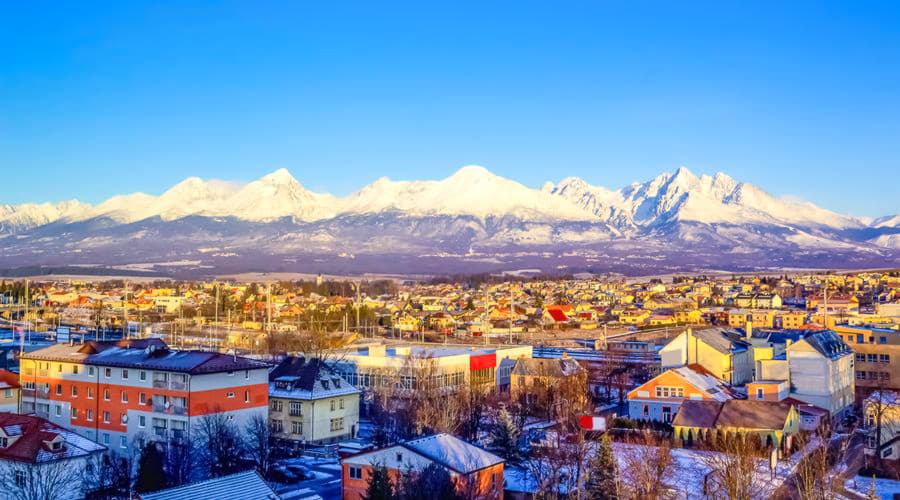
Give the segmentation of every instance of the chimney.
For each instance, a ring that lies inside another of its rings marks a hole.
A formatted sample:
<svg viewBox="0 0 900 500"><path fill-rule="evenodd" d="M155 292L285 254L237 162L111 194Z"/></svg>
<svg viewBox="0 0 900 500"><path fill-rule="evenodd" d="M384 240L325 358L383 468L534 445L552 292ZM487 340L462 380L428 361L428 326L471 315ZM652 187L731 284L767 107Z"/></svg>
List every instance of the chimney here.
<svg viewBox="0 0 900 500"><path fill-rule="evenodd" d="M748 342L751 341L752 337L752 333L753 327L752 320L747 320L745 325L746 339Z"/></svg>

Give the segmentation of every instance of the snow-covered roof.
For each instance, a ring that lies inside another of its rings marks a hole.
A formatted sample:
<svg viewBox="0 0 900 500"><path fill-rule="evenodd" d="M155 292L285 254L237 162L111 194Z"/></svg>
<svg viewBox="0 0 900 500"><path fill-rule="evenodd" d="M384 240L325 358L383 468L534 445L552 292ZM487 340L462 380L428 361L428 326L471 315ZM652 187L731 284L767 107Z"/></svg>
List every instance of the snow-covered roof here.
<svg viewBox="0 0 900 500"><path fill-rule="evenodd" d="M280 498L262 479L256 471L252 470L238 473L145 494L140 495L142 500L276 500Z"/></svg>
<svg viewBox="0 0 900 500"><path fill-rule="evenodd" d="M420 470L431 463L437 463L458 474L468 474L504 462L502 458L467 442L448 434L442 433L413 440L393 446L345 458L342 463L358 465L379 465L392 469L407 469Z"/></svg>
<svg viewBox="0 0 900 500"><path fill-rule="evenodd" d="M694 365L677 368L670 370L693 386L705 392L711 398L717 401L724 401L735 398L736 394L730 385L706 371L701 367Z"/></svg>

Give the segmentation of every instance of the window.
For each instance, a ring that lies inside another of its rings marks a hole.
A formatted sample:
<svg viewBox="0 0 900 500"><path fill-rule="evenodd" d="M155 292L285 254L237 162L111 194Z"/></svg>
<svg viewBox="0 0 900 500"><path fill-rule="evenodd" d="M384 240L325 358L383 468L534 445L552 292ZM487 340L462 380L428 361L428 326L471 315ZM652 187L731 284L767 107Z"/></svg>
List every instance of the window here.
<svg viewBox="0 0 900 500"><path fill-rule="evenodd" d="M250 392L247 390L245 390L244 393L244 401L245 403L249 403L250 401Z"/></svg>
<svg viewBox="0 0 900 500"><path fill-rule="evenodd" d="M865 372L863 371L856 371L856 379L859 380L865 380Z"/></svg>
<svg viewBox="0 0 900 500"><path fill-rule="evenodd" d="M335 410L336 406L336 400L332 399L330 402L330 410L333 411Z"/></svg>
<svg viewBox="0 0 900 500"><path fill-rule="evenodd" d="M17 487L25 487L26 483L26 475L25 471L21 470L14 470L14 481Z"/></svg>
<svg viewBox="0 0 900 500"><path fill-rule="evenodd" d="M657 399L658 398L684 398L684 391L683 387L677 387L657 386L655 389Z"/></svg>
<svg viewBox="0 0 900 500"><path fill-rule="evenodd" d="M104 377L107 378L111 378L112 374L111 368L105 368L104 371Z"/></svg>
<svg viewBox="0 0 900 500"><path fill-rule="evenodd" d="M227 398L234 398L234 392L227 392L226 395Z"/></svg>
<svg viewBox="0 0 900 500"><path fill-rule="evenodd" d="M856 362L865 362L865 354L863 354L857 353L856 355L855 353L855 358Z"/></svg>
<svg viewBox="0 0 900 500"><path fill-rule="evenodd" d="M139 395L139 403L143 405L147 403L146 396L146 394L142 392Z"/></svg>
<svg viewBox="0 0 900 500"><path fill-rule="evenodd" d="M757 388L756 391L756 399L759 400L763 400L764 398L764 392L763 388Z"/></svg>
<svg viewBox="0 0 900 500"><path fill-rule="evenodd" d="M8 445L8 438L4 437L0 437L0 448L6 448Z"/></svg>
<svg viewBox="0 0 900 500"><path fill-rule="evenodd" d="M876 436L873 434L871 434L867 436L866 443L866 447L869 448L873 449L877 447L876 440Z"/></svg>
<svg viewBox="0 0 900 500"><path fill-rule="evenodd" d="M339 408L343 410L344 408L344 400L343 398L339 400Z"/></svg>
<svg viewBox="0 0 900 500"><path fill-rule="evenodd" d="M78 395L77 386L73 385L71 388L71 397L76 398L77 398Z"/></svg>
<svg viewBox="0 0 900 500"><path fill-rule="evenodd" d="M55 412L57 417L61 417L61 409L62 409L61 405L56 405L55 408Z"/></svg>
<svg viewBox="0 0 900 500"><path fill-rule="evenodd" d="M77 419L78 414L78 410L75 408L71 408L71 418L73 419Z"/></svg>
<svg viewBox="0 0 900 500"><path fill-rule="evenodd" d="M250 372L249 370L245 370L245 380L249 380L250 378Z"/></svg>
<svg viewBox="0 0 900 500"><path fill-rule="evenodd" d="M872 363L876 363L878 360L878 355L876 354L867 354L866 357L866 362Z"/></svg>
<svg viewBox="0 0 900 500"><path fill-rule="evenodd" d="M890 373L888 372L879 372L879 377L881 381L888 381L890 378Z"/></svg>
<svg viewBox="0 0 900 500"><path fill-rule="evenodd" d="M61 384L57 384L56 387L56 395L62 395L62 386Z"/></svg>
<svg viewBox="0 0 900 500"><path fill-rule="evenodd" d="M292 416L302 416L302 403L298 401L291 401L290 403L289 414Z"/></svg>
<svg viewBox="0 0 900 500"><path fill-rule="evenodd" d="M864 344L864 337L862 334L858 334L856 337L856 343L862 344L863 342Z"/></svg>
<svg viewBox="0 0 900 500"><path fill-rule="evenodd" d="M331 419L330 424L330 430L333 431L339 431L344 429L344 419L342 416L341 418L337 418Z"/></svg>
<svg viewBox="0 0 900 500"><path fill-rule="evenodd" d="M104 391L104 400L106 401L110 401L110 390L109 388L105 388Z"/></svg>
<svg viewBox="0 0 900 500"><path fill-rule="evenodd" d="M86 412L86 420L89 421L93 421L93 410L89 409L87 409Z"/></svg>
<svg viewBox="0 0 900 500"><path fill-rule="evenodd" d="M57 364L57 372L60 373L61 373L63 369L63 365L64 364L61 363Z"/></svg>
<svg viewBox="0 0 900 500"><path fill-rule="evenodd" d="M146 418L144 415L140 415L139 417L138 426L142 428L146 426Z"/></svg>
<svg viewBox="0 0 900 500"><path fill-rule="evenodd" d="M103 414L103 422L106 423L110 423L110 412L108 411L104 411Z"/></svg>
<svg viewBox="0 0 900 500"><path fill-rule="evenodd" d="M12 389L4 389L4 398L8 398L7 399L12 397Z"/></svg>
<svg viewBox="0 0 900 500"><path fill-rule="evenodd" d="M362 468L358 466L351 466L353 465L349 466L349 475L350 479L358 479L358 480L362 479Z"/></svg>
<svg viewBox="0 0 900 500"><path fill-rule="evenodd" d="M121 402L124 403L128 403L128 396L126 391L122 389L121 394Z"/></svg>
<svg viewBox="0 0 900 500"><path fill-rule="evenodd" d="M303 431L302 422L291 421L291 430L292 434L302 434Z"/></svg>
<svg viewBox="0 0 900 500"><path fill-rule="evenodd" d="M283 430L283 421L281 420L273 419L271 422L271 429L273 433L281 433Z"/></svg>
<svg viewBox="0 0 900 500"><path fill-rule="evenodd" d="M883 451L881 456L884 458L884 457L888 457L892 455L893 451L893 449L891 446Z"/></svg>
<svg viewBox="0 0 900 500"><path fill-rule="evenodd" d="M884 336L880 336L879 339L879 343L883 344L887 343L887 338Z"/></svg>
<svg viewBox="0 0 900 500"><path fill-rule="evenodd" d="M123 369L122 372L122 379L127 380L129 377L129 373L128 369Z"/></svg>
<svg viewBox="0 0 900 500"><path fill-rule="evenodd" d="M642 414L644 417L648 417L650 412L649 409L649 405L644 404L642 410Z"/></svg>
<svg viewBox="0 0 900 500"><path fill-rule="evenodd" d="M108 445L109 445L110 441L110 436L108 433L104 433L103 436L103 444Z"/></svg>
<svg viewBox="0 0 900 500"><path fill-rule="evenodd" d="M142 381L146 381L146 371L140 371L139 378Z"/></svg>
<svg viewBox="0 0 900 500"><path fill-rule="evenodd" d="M882 363L890 363L890 355L886 354L882 354L880 355L879 356L879 361Z"/></svg>
<svg viewBox="0 0 900 500"><path fill-rule="evenodd" d="M120 436L120 448L127 448L127 438L125 435L121 435L123 436Z"/></svg>
<svg viewBox="0 0 900 500"><path fill-rule="evenodd" d="M88 370L89 375L92 376L94 375L94 368L92 365Z"/></svg>
<svg viewBox="0 0 900 500"><path fill-rule="evenodd" d="M93 399L94 397L94 392L92 387L89 387L88 390L88 399Z"/></svg>
<svg viewBox="0 0 900 500"><path fill-rule="evenodd" d="M77 364L73 364L72 367L72 373L74 374L78 374L79 372L79 367Z"/></svg>
<svg viewBox="0 0 900 500"><path fill-rule="evenodd" d="M282 412L283 410L283 401L279 400L273 400L272 403L272 410L275 412Z"/></svg>

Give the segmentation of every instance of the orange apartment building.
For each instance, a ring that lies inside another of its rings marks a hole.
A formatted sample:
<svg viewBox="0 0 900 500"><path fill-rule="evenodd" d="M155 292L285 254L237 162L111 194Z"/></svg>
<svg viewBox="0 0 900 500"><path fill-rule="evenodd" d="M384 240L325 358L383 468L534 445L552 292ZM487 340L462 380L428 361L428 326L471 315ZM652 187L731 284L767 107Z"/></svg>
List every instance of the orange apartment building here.
<svg viewBox="0 0 900 500"><path fill-rule="evenodd" d="M21 355L21 411L42 417L115 450L126 451L133 445L142 446L146 440L190 439L192 424L205 415L224 412L240 426L255 414L267 418L268 398L268 365L256 360L213 352L173 350L158 338L76 344L58 344Z"/></svg>
<svg viewBox="0 0 900 500"><path fill-rule="evenodd" d="M449 473L460 495L465 498L475 498L487 500L498 500L504 497L504 459L448 434L436 434L380 449L344 458L341 463L342 469L342 500L362 500L366 495L369 478L375 465L385 467L394 484L398 485L401 475L413 471L419 471L432 464L445 468Z"/></svg>

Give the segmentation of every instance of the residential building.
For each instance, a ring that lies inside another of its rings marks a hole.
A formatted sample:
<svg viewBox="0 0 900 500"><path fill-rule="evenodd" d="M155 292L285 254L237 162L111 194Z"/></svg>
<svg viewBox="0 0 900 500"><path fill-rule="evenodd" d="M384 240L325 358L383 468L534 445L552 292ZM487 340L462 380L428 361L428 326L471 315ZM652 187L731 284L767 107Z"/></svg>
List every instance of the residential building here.
<svg viewBox="0 0 900 500"><path fill-rule="evenodd" d="M434 464L447 470L459 494L464 498L494 499L498 500L503 498L504 482L504 459L448 434L437 434L345 458L341 461L343 500L360 500L365 498L369 478L375 466L385 467L392 481L397 484L403 474L422 470L430 465Z"/></svg>
<svg viewBox="0 0 900 500"><path fill-rule="evenodd" d="M750 345L740 333L722 328L707 328L695 331L690 328L677 336L660 350L663 370L676 367L696 364L701 366L713 375L733 385L741 385L752 380L753 363Z"/></svg>
<svg viewBox="0 0 900 500"><path fill-rule="evenodd" d="M331 369L321 359L308 359L300 357L286 357L269 373L269 421L273 437L303 444L331 443L356 436L358 430L360 391L346 381L335 371Z"/></svg>
<svg viewBox="0 0 900 500"><path fill-rule="evenodd" d="M630 391L627 396L629 417L638 420L651 420L669 423L674 417L682 403L687 400L722 401L739 397L726 382L716 377L700 365L689 365L668 370Z"/></svg>
<svg viewBox="0 0 900 500"><path fill-rule="evenodd" d="M874 391L863 402L863 408L864 422L867 434L865 453L869 456L879 455L883 459L896 461L900 459L900 394L892 391Z"/></svg>
<svg viewBox="0 0 900 500"><path fill-rule="evenodd" d="M4 369L0 369L0 412L19 413L20 391L19 375Z"/></svg>
<svg viewBox="0 0 900 500"><path fill-rule="evenodd" d="M564 387L584 387L583 393L586 401L587 395L587 371L574 359L564 354L562 358L525 358L517 359L511 373L510 394L513 399L533 403L545 402L554 394L562 391Z"/></svg>
<svg viewBox="0 0 900 500"><path fill-rule="evenodd" d="M192 425L205 415L222 413L242 426L256 414L267 418L268 398L268 364L252 359L206 351L172 350L160 339L137 339L111 342L94 341L81 344L58 344L23 355L21 376L22 392L21 411L41 416L112 448L126 450L135 444L140 445L146 440L190 439Z"/></svg>
<svg viewBox="0 0 900 500"><path fill-rule="evenodd" d="M782 402L732 399L723 401L703 401L695 400L685 401L681 406L672 424L675 430L675 436L687 442L708 439L713 432L721 436L732 434L757 435L764 446L777 448L779 458L790 452L793 438L800 430L799 414L794 406L788 403Z"/></svg>
<svg viewBox="0 0 900 500"><path fill-rule="evenodd" d="M85 476L84 471L93 466L93 461L107 449L102 445L40 417L7 413L0 413L0 474L12 476L17 484L21 484L22 491L0 491L0 500L20 500L29 496L21 494L27 491L41 492L45 496L64 499L83 498L89 485L84 482ZM71 475L71 483L63 486L70 496L61 496L61 488L53 491L42 490L36 479L43 470L51 467L56 471L58 477L64 478Z"/></svg>
<svg viewBox="0 0 900 500"><path fill-rule="evenodd" d="M865 399L871 392L879 390L889 390L900 391L900 331L896 327L890 328L867 326L836 325L834 330L855 353L855 383L856 397L858 401Z"/></svg>
<svg viewBox="0 0 900 500"><path fill-rule="evenodd" d="M823 331L808 335L787 347L786 359L789 371L791 390L791 397L827 410L833 415L843 412L854 403L854 352L833 331Z"/></svg>

